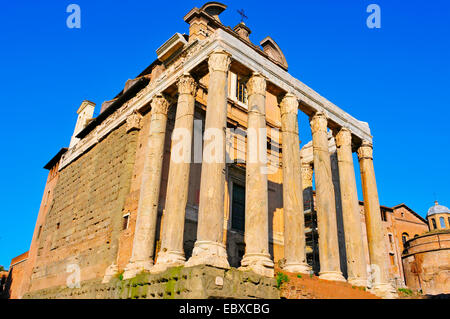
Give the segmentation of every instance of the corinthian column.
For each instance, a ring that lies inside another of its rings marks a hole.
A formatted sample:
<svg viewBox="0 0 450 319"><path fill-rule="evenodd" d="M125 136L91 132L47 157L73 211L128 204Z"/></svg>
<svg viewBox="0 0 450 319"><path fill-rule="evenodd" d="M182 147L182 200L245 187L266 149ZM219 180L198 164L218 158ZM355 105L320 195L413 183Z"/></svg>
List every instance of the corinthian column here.
<svg viewBox="0 0 450 319"><path fill-rule="evenodd" d="M228 73L231 61L230 55L224 51L214 51L210 56L208 61L210 78L209 79L206 116L205 124L204 145L200 191L197 233L197 240L194 247L192 257L187 261L186 266L205 264L223 268L229 268L226 249L223 243L224 202L225 180L225 137L227 110Z"/></svg>
<svg viewBox="0 0 450 319"><path fill-rule="evenodd" d="M189 74L185 74L178 80L178 99L175 124L172 136L171 158L170 162L165 211L163 221L161 244L161 248L158 254L157 262L150 272L161 272L170 267L178 266L184 264L185 260L183 248L183 240L185 220L185 215L188 192L192 142L195 99L196 82Z"/></svg>
<svg viewBox="0 0 450 319"><path fill-rule="evenodd" d="M273 277L274 273L273 269L274 265L269 253L268 238L268 202L267 167L267 140L265 110L266 96L266 80L260 73L254 73L247 83L248 95L248 118L246 166L246 196L245 219L245 254L241 262L241 269L248 269L264 276Z"/></svg>
<svg viewBox="0 0 450 319"><path fill-rule="evenodd" d="M320 270L319 277L322 279L340 281L345 281L340 269L339 249L338 242L335 200L334 189L332 179L330 156L328 147L327 124L327 119L323 113L317 113L312 118L310 123L312 132L313 142L313 150L316 190L316 197L317 217L319 237L319 248Z"/></svg>
<svg viewBox="0 0 450 319"><path fill-rule="evenodd" d="M298 110L298 99L293 95L288 93L283 99L280 105L281 109L282 139L283 187L284 236L284 252L285 264L283 269L289 272L298 273L309 273L310 269L306 261L306 248L302 181L299 142L297 114Z"/></svg>
<svg viewBox="0 0 450 319"><path fill-rule="evenodd" d="M149 132L147 152L142 177L138 207L136 226L133 244L132 255L123 275L125 279L131 278L141 271L149 271L153 264L153 258L159 198L162 166L168 109L169 105L168 101L161 95L157 95L151 102L151 120Z"/></svg>
<svg viewBox="0 0 450 319"><path fill-rule="evenodd" d="M352 155L352 138L350 130L342 128L335 137L336 142L340 182L341 198L346 248L348 277L348 282L355 286L367 287L367 266L363 243L361 240L362 234L360 215L360 211Z"/></svg>
<svg viewBox="0 0 450 319"><path fill-rule="evenodd" d="M360 165L362 188L364 200L364 208L366 224L369 252L371 268L372 286L375 293L380 296L390 298L396 295L395 291L389 282L388 262L388 253L384 237L384 231L381 218L381 214L375 176L373 162L373 147L370 142L364 141L357 151Z"/></svg>

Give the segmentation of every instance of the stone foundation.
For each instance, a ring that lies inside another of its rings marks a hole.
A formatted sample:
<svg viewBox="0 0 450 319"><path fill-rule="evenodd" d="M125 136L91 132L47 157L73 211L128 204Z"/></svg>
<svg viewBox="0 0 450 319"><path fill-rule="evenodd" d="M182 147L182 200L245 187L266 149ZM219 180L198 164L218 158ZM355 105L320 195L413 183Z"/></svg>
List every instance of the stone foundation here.
<svg viewBox="0 0 450 319"><path fill-rule="evenodd" d="M275 279L261 276L249 271L240 271L232 268L227 270L208 266L196 266L194 267L176 267L159 274L142 273L128 280L121 280L122 275L114 277L110 283L102 284L101 279L82 282L80 288L70 288L63 286L27 293L23 298L32 299L160 299L202 299L225 298L247 299L251 298L264 299L280 299L280 293L277 288Z"/></svg>

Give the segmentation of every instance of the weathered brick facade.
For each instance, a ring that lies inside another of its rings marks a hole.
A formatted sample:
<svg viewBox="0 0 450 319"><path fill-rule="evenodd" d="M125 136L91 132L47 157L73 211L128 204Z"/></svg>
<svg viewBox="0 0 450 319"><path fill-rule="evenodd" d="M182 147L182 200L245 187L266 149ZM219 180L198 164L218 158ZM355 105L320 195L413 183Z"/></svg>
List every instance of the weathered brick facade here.
<svg viewBox="0 0 450 319"><path fill-rule="evenodd" d="M133 131L127 134L124 124L89 151L60 172L58 183L55 188L54 198L42 229L35 265L32 272L30 290L36 290L55 285L61 285L65 283L67 275L66 270L67 265L71 263L76 264L81 268L81 277L87 280L103 276L106 267L114 261L116 254L125 199L129 191L131 176L135 156L137 132Z"/></svg>

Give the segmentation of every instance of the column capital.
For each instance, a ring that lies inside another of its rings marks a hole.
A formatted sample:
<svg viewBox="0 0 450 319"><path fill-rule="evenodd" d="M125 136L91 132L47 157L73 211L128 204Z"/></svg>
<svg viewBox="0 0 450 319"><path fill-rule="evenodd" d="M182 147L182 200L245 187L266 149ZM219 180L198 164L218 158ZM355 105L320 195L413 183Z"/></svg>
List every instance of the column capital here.
<svg viewBox="0 0 450 319"><path fill-rule="evenodd" d="M264 95L266 94L266 79L262 74L258 72L254 72L250 78L247 83L248 95L253 95L257 94Z"/></svg>
<svg viewBox="0 0 450 319"><path fill-rule="evenodd" d="M214 71L228 72L231 64L231 54L223 50L217 50L212 52L209 56L208 62L209 70L210 73Z"/></svg>
<svg viewBox="0 0 450 319"><path fill-rule="evenodd" d="M328 122L327 118L324 113L320 112L318 112L311 118L310 123L311 129L313 134L317 132L322 131L326 132L327 128L327 124Z"/></svg>
<svg viewBox="0 0 450 319"><path fill-rule="evenodd" d="M293 113L297 116L298 110L298 106L299 104L298 99L295 95L291 93L287 93L283 98L280 104L281 112L281 116L282 116L287 113Z"/></svg>
<svg viewBox="0 0 450 319"><path fill-rule="evenodd" d="M182 94L195 95L196 90L197 88L197 84L194 78L188 73L185 73L178 79L177 84L179 94Z"/></svg>
<svg viewBox="0 0 450 319"><path fill-rule="evenodd" d="M358 148L357 152L359 160L366 159L373 159L373 146L371 143L367 141L363 141L363 142L359 148Z"/></svg>
<svg viewBox="0 0 450 319"><path fill-rule="evenodd" d="M169 103L165 97L161 94L158 94L152 99L151 104L151 113L154 114L160 114L167 115L169 106Z"/></svg>
<svg viewBox="0 0 450 319"><path fill-rule="evenodd" d="M140 130L141 128L140 124L141 118L142 116L137 112L133 112L132 114L127 117L126 124L126 131L127 133L134 130Z"/></svg>
<svg viewBox="0 0 450 319"><path fill-rule="evenodd" d="M336 145L337 147L346 146L351 146L352 138L351 132L348 128L342 127L336 135L335 138Z"/></svg>

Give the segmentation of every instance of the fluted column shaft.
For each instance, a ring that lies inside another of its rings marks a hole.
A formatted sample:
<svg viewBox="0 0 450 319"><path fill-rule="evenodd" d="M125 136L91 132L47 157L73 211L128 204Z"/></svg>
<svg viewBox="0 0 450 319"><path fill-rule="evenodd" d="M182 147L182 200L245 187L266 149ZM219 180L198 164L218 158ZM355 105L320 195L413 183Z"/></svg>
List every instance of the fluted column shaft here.
<svg viewBox="0 0 450 319"><path fill-rule="evenodd" d="M368 244L371 268L372 272L371 276L372 280L372 285L376 293L382 296L390 297L396 294L389 282L388 259L388 253L384 237L384 231L381 218L381 214L376 182L373 163L373 147L370 142L364 141L357 151L360 166L361 178L364 201L364 207Z"/></svg>
<svg viewBox="0 0 450 319"><path fill-rule="evenodd" d="M227 107L228 73L231 61L229 53L223 51L214 51L210 56L208 61L209 69L209 80L205 126L203 157L201 177L199 208L198 216L197 237L192 256L185 266L192 266L200 264L205 264L223 268L229 268L225 246L223 245L224 199L225 177L225 151Z"/></svg>
<svg viewBox="0 0 450 319"><path fill-rule="evenodd" d="M284 255L285 261L283 269L289 272L298 273L309 273L310 269L306 261L306 246L305 231L303 193L299 141L297 114L298 112L298 99L293 95L288 93L283 99L280 105L281 109L282 139L283 187L283 203L284 225Z"/></svg>
<svg viewBox="0 0 450 319"><path fill-rule="evenodd" d="M336 280L341 281L345 280L342 275L340 268L339 250L338 241L334 188L332 178L330 157L328 145L327 126L327 119L323 113L316 113L311 120L311 127L313 139L313 150L316 190L316 199L317 217L319 237L319 248L320 270L319 277L328 280Z"/></svg>
<svg viewBox="0 0 450 319"><path fill-rule="evenodd" d="M163 221L161 240L161 246L155 266L152 268L152 272L160 272L169 267L183 265L185 261L183 246L183 242L185 219L185 215L188 193L192 143L196 82L189 74L185 74L178 80L178 98L176 116L172 139L171 156L167 189L165 211Z"/></svg>
<svg viewBox="0 0 450 319"><path fill-rule="evenodd" d="M272 277L274 273L273 269L274 265L269 253L268 236L268 197L267 164L267 138L265 113L266 93L266 80L260 73L254 73L247 83L248 95L248 118L246 164L246 196L245 219L245 254L241 262L242 268L251 270L262 275Z"/></svg>
<svg viewBox="0 0 450 319"><path fill-rule="evenodd" d="M367 287L367 266L365 253L362 238L360 211L352 154L352 138L351 133L347 128L342 128L336 135L336 141L338 162L340 182L341 197L346 249L348 277L348 282L355 286Z"/></svg>
<svg viewBox="0 0 450 319"><path fill-rule="evenodd" d="M168 101L161 95L157 95L151 102L151 116L149 132L147 153L145 159L140 191L140 196L138 206L137 218L131 259L125 269L124 278L131 278L141 271L146 270L150 270L153 264L153 255L155 243L156 228L160 189L162 166L168 109L169 105Z"/></svg>

